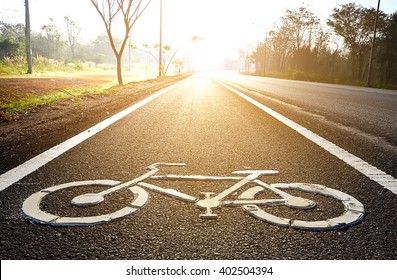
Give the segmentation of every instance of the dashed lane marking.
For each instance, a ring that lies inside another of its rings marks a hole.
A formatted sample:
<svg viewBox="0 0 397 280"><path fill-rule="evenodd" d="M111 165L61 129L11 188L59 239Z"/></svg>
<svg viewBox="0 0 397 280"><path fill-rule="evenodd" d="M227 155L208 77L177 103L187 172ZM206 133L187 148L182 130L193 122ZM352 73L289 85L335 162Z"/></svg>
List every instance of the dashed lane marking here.
<svg viewBox="0 0 397 280"><path fill-rule="evenodd" d="M318 145L325 150L343 161L370 179L376 182L393 193L397 195L397 179L365 161L343 149L331 142L313 132L280 114L266 106L260 103L240 92L220 81L215 80L220 84L226 88L262 110L283 123L311 141Z"/></svg>

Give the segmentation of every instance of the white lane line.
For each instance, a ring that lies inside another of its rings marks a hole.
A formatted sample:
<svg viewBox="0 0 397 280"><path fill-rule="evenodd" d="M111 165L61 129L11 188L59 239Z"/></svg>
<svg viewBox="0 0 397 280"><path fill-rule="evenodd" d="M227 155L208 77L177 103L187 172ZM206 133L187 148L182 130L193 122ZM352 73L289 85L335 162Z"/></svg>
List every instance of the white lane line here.
<svg viewBox="0 0 397 280"><path fill-rule="evenodd" d="M0 175L0 192L23 178L67 151L96 134L117 121L134 111L167 92L175 88L186 80L182 80L182 81L163 89L143 100L120 112L99 123L92 127L69 139L56 146L53 147L7 172Z"/></svg>
<svg viewBox="0 0 397 280"><path fill-rule="evenodd" d="M218 80L215 80L220 84L226 88L262 110L310 140L333 155L337 157L370 179L376 182L393 193L397 195L397 179L356 156L352 154L320 136L300 125L262 104L249 97Z"/></svg>

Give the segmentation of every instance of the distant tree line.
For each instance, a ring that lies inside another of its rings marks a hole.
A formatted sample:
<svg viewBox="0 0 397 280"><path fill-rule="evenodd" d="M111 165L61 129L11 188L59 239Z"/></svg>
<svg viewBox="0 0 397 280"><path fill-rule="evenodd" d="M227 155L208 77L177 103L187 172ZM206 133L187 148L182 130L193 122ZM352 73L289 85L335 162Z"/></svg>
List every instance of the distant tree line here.
<svg viewBox="0 0 397 280"><path fill-rule="evenodd" d="M79 35L81 30L77 23L69 16L64 17L65 23L62 29L55 24L54 20L50 18L47 24L43 25L40 32L31 32L31 38L32 52L36 63L41 62L45 59L53 60L57 63L73 64L77 65L81 62L92 62L104 69L115 67L117 60L107 34L98 35L95 40L87 43L82 43ZM22 57L26 56L25 33L25 24L13 24L0 21L0 63L6 59L20 63L25 63ZM133 44L127 46L133 54L132 59L132 63L141 63L149 67L150 63L153 67L157 67L159 47L156 43L153 47L148 44L138 45ZM178 49L174 49L169 45L164 45L163 48L163 75L166 75L168 70L173 66L173 71L177 73L181 72L184 67L184 61L180 59L174 59ZM118 48L122 43L120 39L113 37L115 47ZM123 64L128 64L129 56L123 55Z"/></svg>
<svg viewBox="0 0 397 280"><path fill-rule="evenodd" d="M335 8L327 20L326 25L322 25L319 18L304 5L296 10L287 9L277 25L266 32L265 39L250 51L240 51L240 55L245 60L245 71L251 64L255 64L256 75L273 76L329 82L365 84L368 71L369 59L376 13L375 8L366 8L360 5L349 3ZM380 11L378 18L376 44L373 62L373 78L372 84L385 86L390 85L397 86L397 12L388 15Z"/></svg>
<svg viewBox="0 0 397 280"><path fill-rule="evenodd" d="M91 61L97 64L115 64L116 60L110 44L107 34L98 35L96 39L87 43L82 43L79 36L81 29L75 21L70 16L64 16L65 23L62 28L56 25L50 17L48 24L43 25L40 32L33 31L31 35L32 52L34 57L41 57L58 60L67 63L83 61ZM14 57L26 55L25 38L25 24L13 24L0 21L0 61L7 57L13 58ZM144 60L147 56L143 54L137 54L135 58ZM118 38L113 38L116 45L122 44ZM129 57L124 57L125 61Z"/></svg>

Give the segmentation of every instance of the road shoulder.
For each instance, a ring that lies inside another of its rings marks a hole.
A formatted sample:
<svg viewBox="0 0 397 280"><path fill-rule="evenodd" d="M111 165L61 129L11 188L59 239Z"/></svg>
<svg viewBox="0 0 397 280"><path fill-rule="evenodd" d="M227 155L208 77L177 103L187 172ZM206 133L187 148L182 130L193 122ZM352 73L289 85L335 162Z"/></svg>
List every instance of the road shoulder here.
<svg viewBox="0 0 397 280"><path fill-rule="evenodd" d="M114 114L128 107L161 89L188 77L190 75L180 75L176 76L131 83L121 87L114 87L105 91L101 94L87 95L77 99L72 97L68 99L49 105L37 107L25 113L17 121L12 121L0 120L0 157L5 160L0 163L0 173L3 173L44 151L79 133Z"/></svg>

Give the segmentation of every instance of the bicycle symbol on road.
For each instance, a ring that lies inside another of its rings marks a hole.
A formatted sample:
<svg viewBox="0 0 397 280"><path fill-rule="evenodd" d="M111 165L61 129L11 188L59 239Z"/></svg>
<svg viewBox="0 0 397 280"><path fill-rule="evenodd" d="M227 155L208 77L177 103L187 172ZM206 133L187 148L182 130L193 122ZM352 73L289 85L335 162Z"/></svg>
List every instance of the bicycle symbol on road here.
<svg viewBox="0 0 397 280"><path fill-rule="evenodd" d="M190 175L156 175L160 166L184 166L184 163L156 163L148 166L148 172L130 181L123 183L111 180L78 181L50 187L34 193L25 200L21 209L24 217L37 223L55 226L90 226L105 223L135 213L146 205L149 197L147 190L173 197L186 202L195 203L196 207L204 210L200 217L206 219L213 219L219 217L214 211L223 206L234 207L241 207L252 216L268 223L280 226L306 230L327 230L338 229L357 224L364 218L365 213L363 205L353 197L340 191L317 184L299 183L285 183L267 184L258 178L265 175L275 175L279 171L271 170L246 170L233 172L234 176L212 176ZM40 205L44 198L56 192L74 187L93 186L109 186L106 190L96 193L87 193L73 198L70 203L75 206L86 207L100 204L108 196L127 187L133 196L132 202L124 208L108 214L84 217L72 217L55 215L41 210ZM339 216L327 220L317 221L306 221L279 217L267 212L263 208L274 206L286 206L293 209L312 209L317 206L314 201L287 193L282 190L295 190L333 198L343 204L344 212ZM193 196L172 189L164 188L145 182L146 179L161 180L225 181L236 181L233 185L218 194L210 192L202 192L204 199L199 199ZM254 198L266 189L280 197L275 199L266 199ZM246 190L235 200L224 200L248 184L255 184Z"/></svg>

